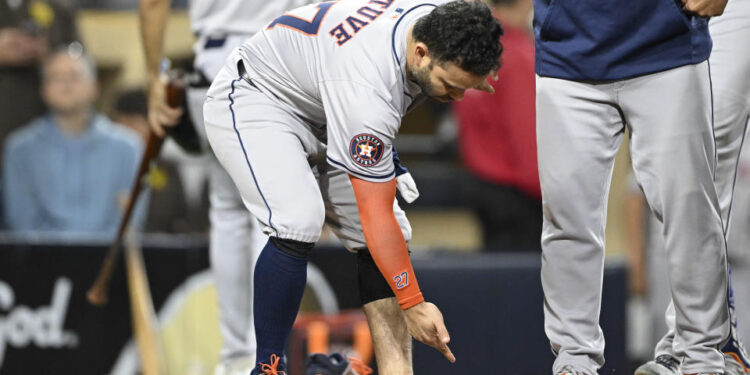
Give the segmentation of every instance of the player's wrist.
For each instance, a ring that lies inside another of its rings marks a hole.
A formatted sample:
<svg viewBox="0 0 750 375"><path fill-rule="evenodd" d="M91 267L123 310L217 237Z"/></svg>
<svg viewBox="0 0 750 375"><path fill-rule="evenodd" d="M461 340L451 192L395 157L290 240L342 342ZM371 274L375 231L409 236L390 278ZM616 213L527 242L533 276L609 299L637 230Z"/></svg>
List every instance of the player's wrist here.
<svg viewBox="0 0 750 375"><path fill-rule="evenodd" d="M147 75L147 81L149 86L153 86L156 83L160 81L161 74L157 71L158 72L149 72Z"/></svg>
<svg viewBox="0 0 750 375"><path fill-rule="evenodd" d="M150 66L147 70L147 78L149 87L153 87L156 85L164 85L167 80L167 75L171 65L170 61L167 59L162 59L158 65L154 66Z"/></svg>
<svg viewBox="0 0 750 375"><path fill-rule="evenodd" d="M421 304L425 302L423 295L418 288L416 293L408 296L397 296L397 298L399 305L402 310L408 310Z"/></svg>

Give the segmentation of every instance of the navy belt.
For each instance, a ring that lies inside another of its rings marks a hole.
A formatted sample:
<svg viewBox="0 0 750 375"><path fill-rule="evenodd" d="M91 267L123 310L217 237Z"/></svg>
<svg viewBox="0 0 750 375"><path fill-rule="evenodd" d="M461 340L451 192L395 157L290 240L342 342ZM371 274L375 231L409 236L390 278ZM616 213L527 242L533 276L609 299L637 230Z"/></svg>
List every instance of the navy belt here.
<svg viewBox="0 0 750 375"><path fill-rule="evenodd" d="M222 47L225 43L227 39L227 38L226 34L222 36L212 37L208 37L205 42L203 48L205 50L214 48L218 48Z"/></svg>

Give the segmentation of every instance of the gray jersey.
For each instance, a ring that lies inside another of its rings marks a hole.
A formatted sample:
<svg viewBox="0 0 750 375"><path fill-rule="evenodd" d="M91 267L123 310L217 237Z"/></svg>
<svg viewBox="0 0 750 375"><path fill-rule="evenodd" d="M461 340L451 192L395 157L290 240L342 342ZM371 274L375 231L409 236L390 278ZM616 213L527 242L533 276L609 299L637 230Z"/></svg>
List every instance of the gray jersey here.
<svg viewBox="0 0 750 375"><path fill-rule="evenodd" d="M304 0L189 0L189 12L192 29L197 38L193 48L195 55L194 68L202 72L209 80L213 80L228 54L254 34L263 29L272 19L285 11L304 5L311 1Z"/></svg>
<svg viewBox="0 0 750 375"><path fill-rule="evenodd" d="M251 35L259 31L274 17L289 9L308 3L308 1L300 0L262 0L258 1L236 0L189 0L189 12L191 27L194 33L198 35L236 34Z"/></svg>
<svg viewBox="0 0 750 375"><path fill-rule="evenodd" d="M400 126L400 120L421 93L418 86L406 78L405 68L406 40L409 29L416 19L427 14L446 0L428 3L421 0L344 0L310 5L296 9L277 18L240 48L243 61L254 81L278 98L294 113L307 121L319 138L328 144L327 157L329 163L365 180L384 181L394 177L394 166L391 156L393 140Z"/></svg>

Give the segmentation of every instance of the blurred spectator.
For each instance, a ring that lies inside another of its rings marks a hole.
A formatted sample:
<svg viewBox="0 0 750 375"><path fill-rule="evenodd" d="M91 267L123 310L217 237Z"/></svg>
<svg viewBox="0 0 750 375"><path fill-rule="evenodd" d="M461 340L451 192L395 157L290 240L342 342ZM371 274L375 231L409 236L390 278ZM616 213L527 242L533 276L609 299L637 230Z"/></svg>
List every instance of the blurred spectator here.
<svg viewBox="0 0 750 375"><path fill-rule="evenodd" d="M0 115L0 141L3 141L10 132L44 113L45 109L40 93L40 84L39 67L47 52L69 44L77 39L73 12L59 1L51 0L0 0Z"/></svg>
<svg viewBox="0 0 750 375"><path fill-rule="evenodd" d="M638 362L651 359L653 355L653 348L659 340L667 331L664 314L671 297L667 269L667 259L660 225L649 209L643 193L631 173L628 182L628 189L623 212L626 235L628 239L627 248L629 291L630 295L628 316L629 330L629 357Z"/></svg>
<svg viewBox="0 0 750 375"><path fill-rule="evenodd" d="M498 80L492 84L496 91L494 95L474 90L467 91L463 101L453 104L459 127L460 149L465 165L474 177L472 203L482 224L485 248L489 250L539 250L542 224L541 196L537 164L535 126L535 98L534 47L531 29L532 0L491 0L490 4L496 17L501 21L506 34L501 38L504 49L502 65L498 75Z"/></svg>
<svg viewBox="0 0 750 375"><path fill-rule="evenodd" d="M207 223L202 214L190 209L187 204L180 176L175 162L160 158L156 164L152 166L147 179L150 189L150 203L147 210L145 228L145 232L175 233L202 232L207 231ZM117 99L114 110L113 120L135 131L141 138L145 146L150 130L147 115L147 100L145 92L141 90L133 90L122 93Z"/></svg>
<svg viewBox="0 0 750 375"><path fill-rule="evenodd" d="M61 51L52 54L43 66L42 96L50 109L48 114L35 120L29 125L13 132L6 140L3 175L6 223L12 231L37 231L63 233L114 233L118 225L121 209L129 191L137 168L142 148L136 133L115 124L93 110L92 105L97 95L95 71L93 65L79 54ZM134 220L136 225L143 220L137 209Z"/></svg>

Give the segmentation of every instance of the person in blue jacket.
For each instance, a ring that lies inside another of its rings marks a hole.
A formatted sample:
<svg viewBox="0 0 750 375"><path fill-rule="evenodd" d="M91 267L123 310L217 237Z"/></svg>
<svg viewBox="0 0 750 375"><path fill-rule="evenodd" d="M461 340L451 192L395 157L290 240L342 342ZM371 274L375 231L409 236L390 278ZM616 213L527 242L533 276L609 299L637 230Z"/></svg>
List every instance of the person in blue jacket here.
<svg viewBox="0 0 750 375"><path fill-rule="evenodd" d="M18 233L42 232L72 238L103 236L108 239L116 233L124 201L128 196L139 165L142 147L137 135L133 131L113 122L93 109L93 104L97 96L96 66L82 54L80 44L74 44L69 48L53 52L44 62L42 68L42 98L49 108L48 114L33 120L30 124L11 133L5 142L2 180L5 220L9 230ZM136 207L133 225L139 228L143 225L148 199L146 195Z"/></svg>

